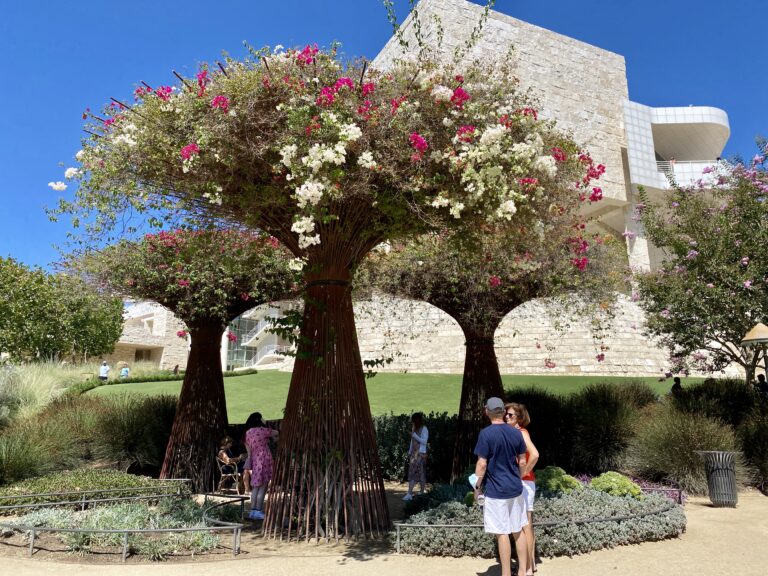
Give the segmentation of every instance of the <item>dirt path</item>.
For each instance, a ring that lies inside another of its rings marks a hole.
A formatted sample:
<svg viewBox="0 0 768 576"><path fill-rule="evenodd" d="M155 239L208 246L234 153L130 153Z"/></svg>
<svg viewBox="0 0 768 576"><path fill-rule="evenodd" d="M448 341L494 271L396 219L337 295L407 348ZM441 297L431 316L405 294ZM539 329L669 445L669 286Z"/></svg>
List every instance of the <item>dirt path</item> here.
<svg viewBox="0 0 768 576"><path fill-rule="evenodd" d="M688 531L679 539L622 547L570 558L557 558L543 561L538 572L539 576L650 576L656 574L675 576L704 576L724 574L743 576L765 576L768 572L768 497L753 492L740 494L739 507L735 509L718 509L710 507L705 499L693 499L686 507ZM249 546L249 551L235 560L217 556L217 562L205 561L126 565L112 564L77 564L77 557L56 555L57 562L42 558L28 559L19 554L14 557L0 556L0 575L29 576L99 576L106 573L115 576L200 576L212 574L259 573L271 576L316 576L320 575L365 576L497 576L501 573L494 561L474 558L432 558L394 554L369 546L353 546L282 544L260 541L258 546Z"/></svg>

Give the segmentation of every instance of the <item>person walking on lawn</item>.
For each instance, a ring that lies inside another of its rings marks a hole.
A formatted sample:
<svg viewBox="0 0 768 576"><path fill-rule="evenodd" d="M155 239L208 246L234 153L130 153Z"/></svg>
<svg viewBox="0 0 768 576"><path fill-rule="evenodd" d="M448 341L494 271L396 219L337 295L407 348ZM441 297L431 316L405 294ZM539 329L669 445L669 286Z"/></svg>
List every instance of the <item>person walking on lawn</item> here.
<svg viewBox="0 0 768 576"><path fill-rule="evenodd" d="M505 403L500 398L494 397L487 399L485 413L491 424L480 432L474 452L478 457L475 472L477 479L475 486L475 499L481 494L481 488L485 488L484 511L484 532L496 535L501 566L501 576L511 576L511 545L509 534L513 535L518 561L518 575L527 575L528 559L527 541L523 529L528 523L521 476L528 472L526 457L526 446L522 433L517 429L505 424Z"/></svg>

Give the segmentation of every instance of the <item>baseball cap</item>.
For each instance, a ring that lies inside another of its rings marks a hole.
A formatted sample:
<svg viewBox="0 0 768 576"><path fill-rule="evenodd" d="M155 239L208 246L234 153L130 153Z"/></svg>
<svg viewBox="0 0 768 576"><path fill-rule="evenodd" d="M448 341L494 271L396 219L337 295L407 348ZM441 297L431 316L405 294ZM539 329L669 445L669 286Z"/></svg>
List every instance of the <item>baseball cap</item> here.
<svg viewBox="0 0 768 576"><path fill-rule="evenodd" d="M500 398L496 397L491 397L486 401L485 408L488 410L495 410L504 409L504 402Z"/></svg>

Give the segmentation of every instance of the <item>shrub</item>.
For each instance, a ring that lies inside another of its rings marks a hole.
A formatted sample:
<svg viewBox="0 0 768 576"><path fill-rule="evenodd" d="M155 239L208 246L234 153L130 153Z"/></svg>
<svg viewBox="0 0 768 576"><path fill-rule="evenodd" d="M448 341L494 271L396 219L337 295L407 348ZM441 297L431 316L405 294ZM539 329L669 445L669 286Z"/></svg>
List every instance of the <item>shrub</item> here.
<svg viewBox="0 0 768 576"><path fill-rule="evenodd" d="M742 451L746 459L755 470L754 477L756 483L764 492L768 486L768 403L764 403L760 408L755 408L738 430L738 435Z"/></svg>
<svg viewBox="0 0 768 576"><path fill-rule="evenodd" d="M641 380L630 379L620 384L614 384L618 389L619 394L630 404L637 408L643 408L649 405L655 404L658 400L657 395L649 384Z"/></svg>
<svg viewBox="0 0 768 576"><path fill-rule="evenodd" d="M669 405L661 405L646 411L637 427L637 433L630 444L627 454L627 466L637 476L651 480L671 481L692 494L707 494L706 476L702 459L697 455L695 451L714 450L738 450L738 444L731 428L720 422L701 415L679 412ZM738 485L743 485L750 479L750 471L744 463L743 458L737 457L736 465Z"/></svg>
<svg viewBox="0 0 768 576"><path fill-rule="evenodd" d="M651 495L642 500L614 496L587 488L554 498L540 498L536 504L535 524L556 523L550 526L536 526L538 553L547 557L578 554L615 546L676 537L684 531L686 522L682 507L674 505L661 496ZM478 556L490 558L495 554L493 537L484 533L482 527L469 528L401 528L401 550L408 553L436 556ZM408 523L483 525L482 512L479 507L469 507L453 501L410 517ZM649 513L639 518L592 523L573 523L587 519L622 517Z"/></svg>
<svg viewBox="0 0 768 576"><path fill-rule="evenodd" d="M570 464L572 419L569 402L566 398L531 386L526 388L517 388L505 390L505 395L508 400L524 404L531 417L531 423L527 428L536 447L540 454L537 466L541 468L551 465L567 466Z"/></svg>
<svg viewBox="0 0 768 576"><path fill-rule="evenodd" d="M93 446L94 456L107 461L118 469L126 470L133 464L143 468L161 466L172 427L176 406L176 398L171 396L158 396L142 397L134 395L122 395L106 398L105 407L95 422Z"/></svg>
<svg viewBox="0 0 768 576"><path fill-rule="evenodd" d="M384 478L399 481L407 477L408 451L408 434L411 428L410 414L395 415L390 414L374 417L374 424L380 461ZM450 480L454 437L456 432L457 416L444 413L431 413L425 416L424 423L429 431L427 470L428 481L435 483Z"/></svg>
<svg viewBox="0 0 768 576"><path fill-rule="evenodd" d="M671 401L679 411L694 414L699 414L721 420L734 428L738 427L759 404L758 396L745 380L737 379L708 379L703 382L684 387L679 393L671 397Z"/></svg>
<svg viewBox="0 0 768 576"><path fill-rule="evenodd" d="M107 529L176 528L204 526L201 507L188 498L164 498L155 507L145 502L122 503L99 506L82 511L63 509L43 509L34 511L19 518L18 524L64 528ZM219 537L212 533L202 532L143 534L130 534L128 540L130 552L147 556L151 560L163 560L178 552L199 553L209 551L218 546ZM72 550L87 552L93 547L116 547L122 545L122 533L54 534Z"/></svg>
<svg viewBox="0 0 768 576"><path fill-rule="evenodd" d="M544 495L551 495L568 494L583 487L582 483L572 476L567 474L564 469L554 466L549 466L536 472L536 484L537 492Z"/></svg>
<svg viewBox="0 0 768 576"><path fill-rule="evenodd" d="M634 498L642 499L643 495L641 487L629 478L617 472L609 471L591 480L590 485L593 489L610 494L614 496L630 496Z"/></svg>
<svg viewBox="0 0 768 576"><path fill-rule="evenodd" d="M623 393L620 386L604 383L589 385L571 398L571 408L573 415L573 443L571 451L571 469L577 472L596 473L612 470L621 469L624 453L633 434L633 421L637 413L637 407L628 400L634 397L634 391Z"/></svg>
<svg viewBox="0 0 768 576"><path fill-rule="evenodd" d="M433 485L433 488L424 494L415 495L413 499L406 503L404 510L406 515L411 515L429 509L433 509L445 502L473 503L474 499L473 493L468 481L451 484L439 484ZM467 494L472 494L472 499L467 502Z"/></svg>

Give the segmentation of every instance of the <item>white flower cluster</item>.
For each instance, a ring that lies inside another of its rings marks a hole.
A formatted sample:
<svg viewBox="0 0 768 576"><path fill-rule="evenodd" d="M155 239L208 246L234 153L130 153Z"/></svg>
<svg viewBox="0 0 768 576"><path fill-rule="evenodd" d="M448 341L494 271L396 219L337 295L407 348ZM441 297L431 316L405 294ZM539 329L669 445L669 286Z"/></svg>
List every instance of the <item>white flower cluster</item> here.
<svg viewBox="0 0 768 576"><path fill-rule="evenodd" d="M280 151L281 161L287 168L291 167L297 152L297 147L294 143L283 147Z"/></svg>
<svg viewBox="0 0 768 576"><path fill-rule="evenodd" d="M333 164L339 166L345 163L346 157L346 148L343 142L339 142L332 146L325 146L318 144L313 144L308 151L307 155L301 158L302 164L310 168L315 174L322 168L324 164Z"/></svg>
<svg viewBox="0 0 768 576"><path fill-rule="evenodd" d="M340 138L342 141L351 142L358 140L362 135L362 131L355 123L349 123L341 126L339 133Z"/></svg>
<svg viewBox="0 0 768 576"><path fill-rule="evenodd" d="M315 229L315 222L311 216L306 216L300 218L293 223L291 230L299 235L299 246L301 249L305 249L312 245L320 244L320 238L319 234L310 235Z"/></svg>
<svg viewBox="0 0 768 576"><path fill-rule="evenodd" d="M79 170L78 169L73 167L70 167L65 170L64 175L65 179L71 179L75 177L79 174Z"/></svg>
<svg viewBox="0 0 768 576"><path fill-rule="evenodd" d="M205 192L202 196L211 204L218 205L222 205L222 200L221 193L224 189L222 187L217 185L214 192Z"/></svg>
<svg viewBox="0 0 768 576"><path fill-rule="evenodd" d="M453 91L451 88L441 85L435 85L430 94L439 102L446 102L450 101L453 96Z"/></svg>
<svg viewBox="0 0 768 576"><path fill-rule="evenodd" d="M315 207L322 199L325 186L322 182L309 180L295 190L298 207L304 209L308 204Z"/></svg>
<svg viewBox="0 0 768 576"><path fill-rule="evenodd" d="M488 126L483 132L479 140L480 145L489 146L502 140L507 130L505 126L501 124L497 124L492 126Z"/></svg>
<svg viewBox="0 0 768 576"><path fill-rule="evenodd" d="M372 151L363 151L358 158L357 164L365 168L371 169L375 169L378 165L373 156Z"/></svg>
<svg viewBox="0 0 768 576"><path fill-rule="evenodd" d="M288 268L293 271L300 272L304 267L306 263L304 259L298 258L294 258L288 262Z"/></svg>
<svg viewBox="0 0 768 576"><path fill-rule="evenodd" d="M513 215L517 212L517 207L514 200L509 199L501 203L496 212L497 216L505 219L510 220Z"/></svg>

